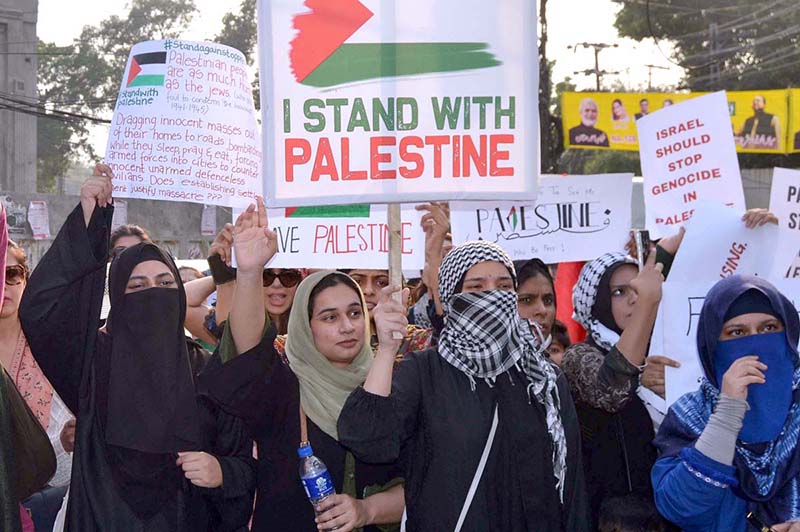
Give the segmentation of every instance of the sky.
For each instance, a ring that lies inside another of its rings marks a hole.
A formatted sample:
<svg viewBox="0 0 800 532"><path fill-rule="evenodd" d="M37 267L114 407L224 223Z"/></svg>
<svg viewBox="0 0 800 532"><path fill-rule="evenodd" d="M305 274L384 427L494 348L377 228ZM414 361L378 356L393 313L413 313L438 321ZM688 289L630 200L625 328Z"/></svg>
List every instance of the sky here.
<svg viewBox="0 0 800 532"><path fill-rule="evenodd" d="M607 48L600 53L600 69L608 71L616 71L620 74L605 76L603 81L605 88L622 87L631 91L647 90L648 84L648 64L664 67L652 69L652 86L676 86L680 82L683 72L681 68L671 64L664 54L669 54L669 44L662 43L663 54L652 41L639 42L621 38L613 25L615 14L620 7L609 0L549 0L548 5L548 26L549 30L548 57L556 62L552 79L555 84L569 76L580 90L595 90L595 75L574 74L575 72L594 68L594 53L592 48L572 47L582 42L618 44L617 48ZM86 24L94 25L112 15L125 15L127 0L80 0L69 2L62 0L39 0L39 9L37 34L43 40L61 45L70 44ZM241 0L195 0L198 11L189 29L181 38L189 40L204 40L212 38L220 31L223 14L238 8ZM96 133L96 144L103 144L107 129L101 127Z"/></svg>

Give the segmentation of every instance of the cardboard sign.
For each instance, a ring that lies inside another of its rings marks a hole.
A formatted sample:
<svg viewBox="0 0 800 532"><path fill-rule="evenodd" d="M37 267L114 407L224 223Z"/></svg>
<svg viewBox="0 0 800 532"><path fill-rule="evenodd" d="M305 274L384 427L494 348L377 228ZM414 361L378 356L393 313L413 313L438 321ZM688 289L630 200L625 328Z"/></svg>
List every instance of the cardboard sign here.
<svg viewBox="0 0 800 532"><path fill-rule="evenodd" d="M501 7L483 0L258 0L261 93L264 130L265 194L270 207L467 199L534 200L539 163L537 23L535 1L506 0Z"/></svg>
<svg viewBox="0 0 800 532"><path fill-rule="evenodd" d="M388 269L389 251L389 236L387 222L387 209L385 205L350 205L346 206L268 209L269 226L278 233L278 253L267 266L273 268L368 269ZM402 223L401 242L402 266L404 270L420 270L424 267L425 253L425 238L420 224L423 213L416 211L413 205L403 205L401 212ZM233 223L241 211L234 210Z"/></svg>
<svg viewBox="0 0 800 532"><path fill-rule="evenodd" d="M553 263L593 259L610 250L622 250L628 238L631 222L631 206L632 174L610 174L587 176L542 176L536 202L451 202L451 225L454 244L481 239L498 243L516 260L538 257L546 263Z"/></svg>
<svg viewBox="0 0 800 532"><path fill-rule="evenodd" d="M773 175L769 210L778 217L780 227L784 229L778 244L780 249L794 249L800 251L800 171L780 168L775 168ZM789 278L800 278L800 255L796 255L789 266L785 276Z"/></svg>
<svg viewBox="0 0 800 532"><path fill-rule="evenodd" d="M699 201L707 201L731 206L743 211L746 207L725 92L718 92L670 106L637 120L646 212L646 225L653 238L660 238L675 233L677 229L691 218Z"/></svg>
<svg viewBox="0 0 800 532"><path fill-rule="evenodd" d="M664 325L664 350L663 354L681 363L681 368L666 367L666 397L669 406L684 394L698 390L700 380L704 375L697 349L697 327L705 296L717 281L701 281L679 282L669 280L663 287L663 296L659 314L663 315ZM778 278L769 280L797 306L800 302L800 282Z"/></svg>
<svg viewBox="0 0 800 532"><path fill-rule="evenodd" d="M749 274L772 278L783 277L797 252L797 247L780 246L781 234L786 232L772 223L749 230L742 219L743 212L712 203L702 203L687 228L686 233L670 272L670 279L683 281L688 279L715 281L737 274Z"/></svg>
<svg viewBox="0 0 800 532"><path fill-rule="evenodd" d="M33 239L38 240L49 239L51 236L49 222L49 213L47 205L45 201L31 201L29 205L27 216L33 235Z"/></svg>
<svg viewBox="0 0 800 532"><path fill-rule="evenodd" d="M247 205L262 190L261 169L261 141L252 98L252 92L245 59L241 52L220 44L167 39L140 43L133 47L125 71L112 122L105 160L114 171L114 197L165 200L227 206Z"/></svg>

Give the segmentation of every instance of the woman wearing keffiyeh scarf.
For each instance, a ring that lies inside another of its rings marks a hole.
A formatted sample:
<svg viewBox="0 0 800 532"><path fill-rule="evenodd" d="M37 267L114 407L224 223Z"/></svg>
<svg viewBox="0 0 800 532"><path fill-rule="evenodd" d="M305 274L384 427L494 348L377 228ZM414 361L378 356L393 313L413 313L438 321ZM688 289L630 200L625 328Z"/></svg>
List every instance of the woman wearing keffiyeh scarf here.
<svg viewBox="0 0 800 532"><path fill-rule="evenodd" d="M593 518L596 524L604 499L634 494L651 499L649 472L655 460L655 450L651 443L654 436L652 422L646 409L636 393L661 295L662 265L656 263L656 253L651 253L649 262L639 274L635 260L620 253L608 253L584 265L573 294L575 318L588 332L587 341L568 347L561 366L572 389L581 426L584 463Z"/></svg>
<svg viewBox="0 0 800 532"><path fill-rule="evenodd" d="M410 355L394 368L393 330L399 330L403 306L390 300L391 288L384 290L383 299L373 313L382 343L363 388L356 389L347 401L338 421L340 441L365 461L382 462L400 459L406 466L407 531L443 531L520 532L544 530L588 531L588 517L583 485L577 418L565 380L543 354L542 346L527 321L520 319L517 310L515 269L508 255L498 245L482 241L457 245L445 258L439 270L439 289L446 320L438 347Z"/></svg>
<svg viewBox="0 0 800 532"><path fill-rule="evenodd" d="M697 343L704 374L699 390L685 395L672 405L655 441L661 455L651 475L660 512L687 531L744 532L748 529L746 514L751 511L764 523L779 532L800 530L800 474L800 454L797 447L800 430L800 360L797 349L800 324L795 306L770 283L757 277L737 275L719 282L707 294L698 324Z"/></svg>

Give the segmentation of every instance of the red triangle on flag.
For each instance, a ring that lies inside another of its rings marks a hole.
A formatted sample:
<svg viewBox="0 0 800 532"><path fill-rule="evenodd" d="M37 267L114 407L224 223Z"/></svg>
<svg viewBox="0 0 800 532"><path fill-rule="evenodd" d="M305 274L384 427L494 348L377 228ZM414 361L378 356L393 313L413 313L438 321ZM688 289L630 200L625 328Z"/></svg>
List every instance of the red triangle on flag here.
<svg viewBox="0 0 800 532"><path fill-rule="evenodd" d="M133 80L142 70L142 69L134 57L133 59L132 57L126 85L130 85Z"/></svg>

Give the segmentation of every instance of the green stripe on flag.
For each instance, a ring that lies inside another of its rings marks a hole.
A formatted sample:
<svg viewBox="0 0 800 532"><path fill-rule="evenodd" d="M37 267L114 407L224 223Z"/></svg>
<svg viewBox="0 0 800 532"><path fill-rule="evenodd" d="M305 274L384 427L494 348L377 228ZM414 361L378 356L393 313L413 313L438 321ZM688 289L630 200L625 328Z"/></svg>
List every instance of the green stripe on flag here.
<svg viewBox="0 0 800 532"><path fill-rule="evenodd" d="M318 87L328 87L353 82L379 78L472 70L500 66L502 62L489 52L487 43L361 43L357 44L343 44L334 53L303 80L303 84Z"/></svg>
<svg viewBox="0 0 800 532"><path fill-rule="evenodd" d="M129 83L128 87L145 86L164 86L165 75L138 75Z"/></svg>
<svg viewBox="0 0 800 532"><path fill-rule="evenodd" d="M286 210L286 217L299 218L368 218L370 215L370 204L357 204L355 205L317 206L300 207Z"/></svg>

